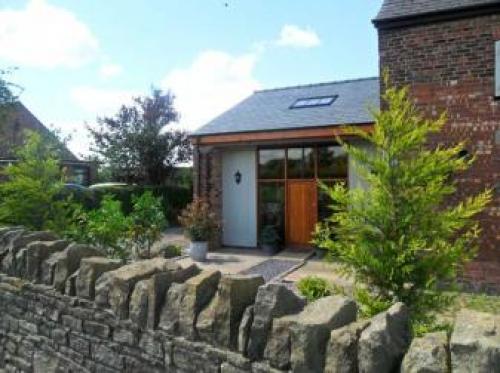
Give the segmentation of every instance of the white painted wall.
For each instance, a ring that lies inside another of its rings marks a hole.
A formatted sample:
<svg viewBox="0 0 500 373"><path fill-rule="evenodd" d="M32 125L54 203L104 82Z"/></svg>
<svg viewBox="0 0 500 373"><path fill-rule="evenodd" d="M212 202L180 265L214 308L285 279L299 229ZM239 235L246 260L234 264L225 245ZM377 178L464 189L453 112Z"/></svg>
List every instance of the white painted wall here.
<svg viewBox="0 0 500 373"><path fill-rule="evenodd" d="M256 150L231 150L223 153L222 160L222 173L223 227L223 245L229 246L248 247L257 247L257 219L256 202L257 198L256 183ZM238 171L242 174L241 182L237 184L234 176Z"/></svg>

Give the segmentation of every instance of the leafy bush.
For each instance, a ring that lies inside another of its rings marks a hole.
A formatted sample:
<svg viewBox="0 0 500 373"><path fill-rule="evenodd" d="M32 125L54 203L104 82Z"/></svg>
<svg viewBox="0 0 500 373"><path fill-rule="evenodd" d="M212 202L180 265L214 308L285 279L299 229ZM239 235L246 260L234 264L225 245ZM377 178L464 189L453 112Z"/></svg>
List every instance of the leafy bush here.
<svg viewBox="0 0 500 373"><path fill-rule="evenodd" d="M491 198L492 192L488 190L454 205L451 198L457 190L452 176L469 168L473 160L459 156L464 144L447 148L443 146L431 149L427 145L427 135L439 132L447 121L444 114L435 120L426 120L422 118L408 97L408 90L391 87L386 77L383 99L385 110L374 113L375 121L374 131L368 133L354 127L351 133L360 137L371 145L371 150L344 143L339 139L367 187L349 190L340 184L330 188L324 187L332 201L332 214L328 221L330 231L314 241L319 247L330 250L346 271L352 273L357 281L377 290L377 299L385 305L395 301L405 302L416 316L445 305L448 301L442 295L440 284L453 282L464 265L474 257L479 230L478 223L471 218L482 211Z"/></svg>
<svg viewBox="0 0 500 373"><path fill-rule="evenodd" d="M320 277L314 276L308 276L301 279L297 282L297 287L300 293L305 296L308 301L314 301L323 297L328 296L332 294L331 286L326 280Z"/></svg>
<svg viewBox="0 0 500 373"><path fill-rule="evenodd" d="M180 256L182 256L183 252L183 250L182 246L178 244L164 243L164 244L159 245L158 252L162 257L167 258L172 258Z"/></svg>
<svg viewBox="0 0 500 373"><path fill-rule="evenodd" d="M103 250L110 257L119 258L125 261L130 255L130 248L126 240L130 229L130 220L123 214L120 201L114 200L112 196L105 196L98 209L87 211L81 208L76 211L73 217L73 225L66 235L78 242L83 242L91 244Z"/></svg>
<svg viewBox="0 0 500 373"><path fill-rule="evenodd" d="M99 185L93 186L89 189L93 193L94 204L88 208L97 208L105 195L112 195L117 200L121 201L123 210L126 215L130 214L133 209L133 197L136 195L141 195L146 192L150 192L156 197L161 198L162 207L166 220L174 224L179 224L177 219L181 212L192 200L192 189L186 187L172 186L150 186L126 185L110 184L106 183Z"/></svg>
<svg viewBox="0 0 500 373"><path fill-rule="evenodd" d="M162 199L154 197L151 191L147 191L138 197L136 196L133 197L133 212L129 215L130 223L128 237L134 245L139 257L145 257L149 258L151 253L151 248L154 242L160 238L162 230L166 227L167 223L162 210Z"/></svg>
<svg viewBox="0 0 500 373"><path fill-rule="evenodd" d="M30 229L39 230L58 227L63 231L68 222L66 219L74 207L71 198L60 198L60 194L63 188L63 176L58 158L58 154L54 143L36 133L27 131L25 145L17 151L18 162L8 165L4 171L7 180L0 184L0 221L5 224L22 225Z"/></svg>
<svg viewBox="0 0 500 373"><path fill-rule="evenodd" d="M218 219L215 214L211 211L208 203L201 199L195 199L192 203L188 205L179 218L180 223L184 227L186 235L193 241L210 241L216 234L220 228L220 224Z"/></svg>
<svg viewBox="0 0 500 373"><path fill-rule="evenodd" d="M384 311L391 307L393 302L382 297L375 295L373 291L371 292L364 288L359 287L354 290L354 297L357 303L359 308L358 312L361 317L368 318L372 317L379 313Z"/></svg>

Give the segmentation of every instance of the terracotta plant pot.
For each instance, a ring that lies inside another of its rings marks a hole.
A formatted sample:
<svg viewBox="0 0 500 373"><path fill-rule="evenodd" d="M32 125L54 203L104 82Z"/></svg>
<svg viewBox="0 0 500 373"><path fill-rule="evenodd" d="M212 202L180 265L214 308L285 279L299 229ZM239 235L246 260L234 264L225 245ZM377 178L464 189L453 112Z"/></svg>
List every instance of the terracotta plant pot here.
<svg viewBox="0 0 500 373"><path fill-rule="evenodd" d="M206 261L208 249L208 242L204 241L192 241L190 244L189 251L189 255L194 261L198 261L201 262Z"/></svg>

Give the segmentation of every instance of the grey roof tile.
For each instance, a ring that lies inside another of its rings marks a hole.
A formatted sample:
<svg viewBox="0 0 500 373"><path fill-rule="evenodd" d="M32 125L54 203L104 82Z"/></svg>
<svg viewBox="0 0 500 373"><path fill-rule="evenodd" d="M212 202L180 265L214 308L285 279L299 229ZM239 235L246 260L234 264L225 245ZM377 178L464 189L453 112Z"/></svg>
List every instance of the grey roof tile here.
<svg viewBox="0 0 500 373"><path fill-rule="evenodd" d="M215 134L305 128L317 127L331 125L356 124L369 123L373 121L369 109L371 107L379 108L379 78L365 78L364 79L350 80L257 91L252 95L197 130L193 134L194 136ZM297 99L326 96L338 95L337 99L329 106L290 109L290 107Z"/></svg>
<svg viewBox="0 0 500 373"><path fill-rule="evenodd" d="M488 5L496 4L500 3L500 0L384 0L383 4L378 14L375 19L375 21L391 20L396 18L409 17L439 12L454 11L467 8Z"/></svg>

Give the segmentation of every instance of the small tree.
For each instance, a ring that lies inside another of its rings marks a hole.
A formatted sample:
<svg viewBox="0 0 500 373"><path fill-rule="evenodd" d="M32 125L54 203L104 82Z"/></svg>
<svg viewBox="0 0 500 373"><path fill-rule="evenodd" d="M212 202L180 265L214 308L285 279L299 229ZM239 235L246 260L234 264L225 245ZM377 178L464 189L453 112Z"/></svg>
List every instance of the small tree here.
<svg viewBox="0 0 500 373"><path fill-rule="evenodd" d="M457 190L451 175L466 170L474 160L459 156L464 144L448 147L440 145L432 149L427 146L428 135L440 131L446 122L445 113L435 120L424 120L408 97L408 90L391 87L386 77L386 90L382 98L388 109L374 112L375 124L373 132L369 133L353 128L352 133L372 144L372 149L368 150L340 141L348 154L354 160L355 168L367 185L366 189L349 190L340 184L330 188L324 187L331 199L333 213L328 221L318 227L315 244L329 250L357 280L377 290L379 302L404 301L416 314L439 306L444 299L438 285L444 282L452 282L463 267L476 253L475 241L479 232L478 223L471 219L482 210L491 198L491 191L486 191L453 205L450 198Z"/></svg>
<svg viewBox="0 0 500 373"><path fill-rule="evenodd" d="M1 147L6 145L2 143L4 139L3 140L4 123L11 110L16 102L18 98L13 89L18 87L6 80L4 77L9 74L10 71L0 69L0 147ZM0 154L2 153L0 150Z"/></svg>
<svg viewBox="0 0 500 373"><path fill-rule="evenodd" d="M162 206L162 198L157 198L153 196L152 192L148 191L139 196L133 197L133 210L129 217L130 219L129 237L137 249L138 256L144 256L149 258L151 253L151 248L154 242L160 238L162 230L166 227L167 223L165 217Z"/></svg>
<svg viewBox="0 0 500 373"><path fill-rule="evenodd" d="M53 227L52 221L56 220L61 221L61 216L67 216L69 201L65 202L60 197L63 186L63 176L58 158L58 153L53 144L43 139L39 134L27 131L25 145L17 151L18 161L7 167L3 172L8 180L0 184L0 221L7 224L22 225L35 230L45 229Z"/></svg>
<svg viewBox="0 0 500 373"><path fill-rule="evenodd" d="M110 195L105 195L98 209L86 211L82 208L75 210L72 219L73 225L65 232L65 236L78 242L92 244L106 253L108 257L118 258L124 261L130 257L130 248L126 239L130 226L130 220L122 211L122 207L121 202L116 200Z"/></svg>
<svg viewBox="0 0 500 373"><path fill-rule="evenodd" d="M151 96L135 98L133 104L129 106L122 106L118 113L113 117L98 118L99 127L95 129L87 127L93 139L93 150L110 170L115 180L155 185L162 184L170 174L176 164L185 162L190 160L192 151L186 132L167 128L179 119L173 105L174 95L153 89Z"/></svg>

